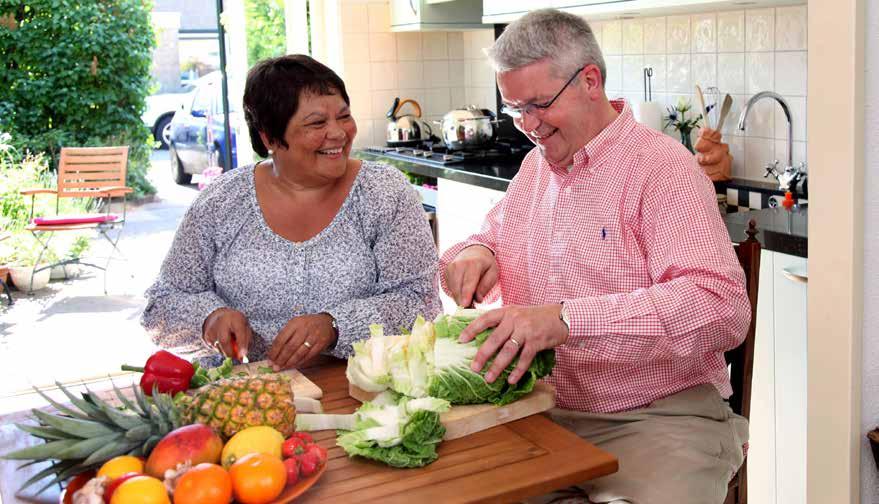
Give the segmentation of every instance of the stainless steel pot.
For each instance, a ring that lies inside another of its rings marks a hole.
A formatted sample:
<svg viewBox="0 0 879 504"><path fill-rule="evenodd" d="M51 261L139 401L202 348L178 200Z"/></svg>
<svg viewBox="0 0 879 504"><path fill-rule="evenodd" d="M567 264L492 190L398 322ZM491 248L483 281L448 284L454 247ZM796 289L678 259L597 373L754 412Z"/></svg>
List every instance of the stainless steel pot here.
<svg viewBox="0 0 879 504"><path fill-rule="evenodd" d="M441 121L442 139L448 148L458 150L483 147L494 142L497 136L497 127L498 121L494 113L488 109L481 109L472 104L465 108L452 110L446 114Z"/></svg>
<svg viewBox="0 0 879 504"><path fill-rule="evenodd" d="M404 146L417 144L424 140L428 140L432 134L431 127L427 123L420 119L421 115L421 109L419 104L415 100L407 99L401 101L398 96L394 101L392 106L387 115L389 121L387 126L386 139L388 146ZM405 104L411 104L415 110L415 114L398 115Z"/></svg>

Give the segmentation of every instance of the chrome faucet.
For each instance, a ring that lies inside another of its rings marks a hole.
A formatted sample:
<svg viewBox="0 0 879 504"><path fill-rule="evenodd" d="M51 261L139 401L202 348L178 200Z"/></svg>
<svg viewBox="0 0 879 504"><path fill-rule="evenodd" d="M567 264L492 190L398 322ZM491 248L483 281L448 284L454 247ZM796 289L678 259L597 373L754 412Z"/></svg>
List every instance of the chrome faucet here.
<svg viewBox="0 0 879 504"><path fill-rule="evenodd" d="M779 182L779 188L784 191L793 191L805 196L806 190L806 166L804 162L797 166L793 166L793 125L792 116L789 105L781 95L771 91L763 91L752 96L747 102L739 118L738 129L744 131L747 117L754 104L764 98L773 98L779 103L786 117L788 125L787 137L788 157L786 165L782 171L778 170L779 160L766 164L764 177L771 175Z"/></svg>

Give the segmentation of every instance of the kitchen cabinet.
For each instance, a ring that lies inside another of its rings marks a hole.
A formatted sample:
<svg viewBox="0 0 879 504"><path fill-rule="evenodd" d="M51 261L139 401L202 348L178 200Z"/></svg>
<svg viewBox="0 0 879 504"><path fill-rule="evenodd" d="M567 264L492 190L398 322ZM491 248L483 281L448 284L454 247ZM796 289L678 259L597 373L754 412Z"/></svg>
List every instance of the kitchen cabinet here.
<svg viewBox="0 0 879 504"><path fill-rule="evenodd" d="M806 467L807 305L807 259L782 253L762 250L761 260L753 377L748 464L748 492L750 502L773 504L805 504Z"/></svg>
<svg viewBox="0 0 879 504"><path fill-rule="evenodd" d="M440 2L424 0L390 0L391 16L391 30L395 32L416 31L429 31L433 30L442 31L475 29L492 28L482 24L482 0L457 0Z"/></svg>
<svg viewBox="0 0 879 504"><path fill-rule="evenodd" d="M504 192L441 178L438 178L436 210L439 249L441 253L479 231L487 214L504 196ZM455 303L443 293L441 296L445 312L454 311Z"/></svg>

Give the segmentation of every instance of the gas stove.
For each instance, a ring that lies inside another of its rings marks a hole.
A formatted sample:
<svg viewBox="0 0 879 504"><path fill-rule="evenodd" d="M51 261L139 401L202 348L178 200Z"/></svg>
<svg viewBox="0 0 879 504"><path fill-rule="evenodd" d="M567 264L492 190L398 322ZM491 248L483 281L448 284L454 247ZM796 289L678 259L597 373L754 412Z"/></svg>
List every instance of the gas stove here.
<svg viewBox="0 0 879 504"><path fill-rule="evenodd" d="M443 143L426 141L414 146L401 146L397 147L385 146L378 146L366 147L365 151L382 155L399 160L425 162L443 166L472 161L522 158L534 146L527 146L500 139L490 145L483 148L467 150L450 150Z"/></svg>

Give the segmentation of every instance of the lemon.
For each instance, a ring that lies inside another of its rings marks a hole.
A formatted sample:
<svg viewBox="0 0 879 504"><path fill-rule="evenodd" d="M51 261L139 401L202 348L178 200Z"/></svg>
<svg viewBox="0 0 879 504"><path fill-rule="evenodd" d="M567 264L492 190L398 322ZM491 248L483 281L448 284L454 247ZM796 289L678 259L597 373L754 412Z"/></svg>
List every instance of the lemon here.
<svg viewBox="0 0 879 504"><path fill-rule="evenodd" d="M131 472L140 473L144 473L144 462L143 458L127 455L115 457L104 463L98 471L97 476L105 476L112 480Z"/></svg>
<svg viewBox="0 0 879 504"><path fill-rule="evenodd" d="M284 436L276 429L266 426L257 426L244 429L235 434L224 446L221 456L221 461L224 468L229 468L234 462L251 453L265 453L281 459Z"/></svg>

